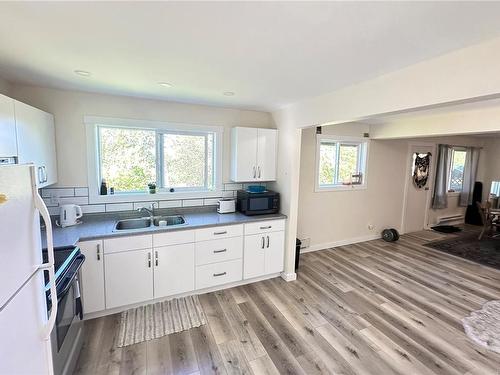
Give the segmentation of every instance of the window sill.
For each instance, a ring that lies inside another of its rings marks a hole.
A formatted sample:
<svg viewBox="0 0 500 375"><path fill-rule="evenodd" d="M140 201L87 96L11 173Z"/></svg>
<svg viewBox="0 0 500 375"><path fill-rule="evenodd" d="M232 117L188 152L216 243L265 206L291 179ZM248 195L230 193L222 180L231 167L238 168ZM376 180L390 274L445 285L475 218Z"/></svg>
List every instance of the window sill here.
<svg viewBox="0 0 500 375"><path fill-rule="evenodd" d="M198 191L172 192L174 193L166 192L158 192L154 194L146 193L123 193L111 195L89 195L89 204L116 203L127 203L132 202L153 201L176 200L208 198L216 198L222 196L222 189L217 190L205 191Z"/></svg>
<svg viewBox="0 0 500 375"><path fill-rule="evenodd" d="M314 192L326 192L345 191L362 190L366 190L368 185L364 184L359 184L361 185L339 185L328 187L317 187Z"/></svg>
<svg viewBox="0 0 500 375"><path fill-rule="evenodd" d="M447 196L450 197L459 196L461 192L453 191L455 192L447 192Z"/></svg>

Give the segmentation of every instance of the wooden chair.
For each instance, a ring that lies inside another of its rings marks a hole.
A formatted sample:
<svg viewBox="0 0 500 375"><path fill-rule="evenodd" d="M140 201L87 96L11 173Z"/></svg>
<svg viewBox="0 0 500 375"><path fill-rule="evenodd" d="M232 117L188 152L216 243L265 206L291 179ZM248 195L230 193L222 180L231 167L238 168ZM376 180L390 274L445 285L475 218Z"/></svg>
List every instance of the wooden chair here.
<svg viewBox="0 0 500 375"><path fill-rule="evenodd" d="M479 202L477 202L478 207L481 214L482 219L483 223L483 227L481 232L478 238L480 240L482 239L486 231L488 230L489 236L493 236L493 228L500 228L500 222L496 220L498 220L498 214L492 214L491 209L491 202L487 201L484 205Z"/></svg>

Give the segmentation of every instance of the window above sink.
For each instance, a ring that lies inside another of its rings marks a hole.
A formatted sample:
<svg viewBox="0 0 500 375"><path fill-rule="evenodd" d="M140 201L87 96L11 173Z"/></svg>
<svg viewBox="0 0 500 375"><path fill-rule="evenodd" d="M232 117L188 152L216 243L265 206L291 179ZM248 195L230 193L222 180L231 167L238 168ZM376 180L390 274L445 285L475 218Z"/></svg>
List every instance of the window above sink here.
<svg viewBox="0 0 500 375"><path fill-rule="evenodd" d="M222 127L109 118L85 116L87 135L89 196L90 203L100 203L142 201L153 196L148 191L148 184L153 182L157 185L155 199L185 199L203 197L219 197L222 189ZM108 189L114 188L114 195L99 195L102 178L106 180Z"/></svg>

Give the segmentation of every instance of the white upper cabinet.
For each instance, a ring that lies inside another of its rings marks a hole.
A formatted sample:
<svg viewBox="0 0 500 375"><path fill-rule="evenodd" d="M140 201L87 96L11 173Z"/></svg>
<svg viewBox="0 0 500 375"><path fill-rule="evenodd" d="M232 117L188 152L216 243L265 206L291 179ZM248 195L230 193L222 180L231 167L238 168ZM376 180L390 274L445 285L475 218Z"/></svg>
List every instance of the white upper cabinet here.
<svg viewBox="0 0 500 375"><path fill-rule="evenodd" d="M16 130L14 106L14 100L4 95L0 95L0 159L6 157L14 157L18 155L17 149Z"/></svg>
<svg viewBox="0 0 500 375"><path fill-rule="evenodd" d="M39 188L53 184L57 182L57 164L55 146L55 132L54 119L53 115L45 112L21 102L14 101L17 136L18 154L19 163L34 163L37 168Z"/></svg>
<svg viewBox="0 0 500 375"><path fill-rule="evenodd" d="M243 127L236 127L231 130L231 179L236 182L269 181L276 180L277 133L276 129L249 128Z"/></svg>

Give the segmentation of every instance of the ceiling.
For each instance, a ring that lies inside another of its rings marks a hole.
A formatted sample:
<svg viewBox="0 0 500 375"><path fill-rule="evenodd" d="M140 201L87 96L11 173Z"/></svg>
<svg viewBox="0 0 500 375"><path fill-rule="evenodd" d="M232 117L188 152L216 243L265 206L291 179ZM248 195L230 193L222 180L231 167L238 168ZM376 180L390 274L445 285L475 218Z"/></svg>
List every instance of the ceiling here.
<svg viewBox="0 0 500 375"><path fill-rule="evenodd" d="M500 35L500 2L199 2L57 2L0 2L0 76L15 82L60 88L261 110L271 110L287 104L335 90L415 63L420 61ZM73 72L78 69L91 72L91 77L82 77ZM173 87L161 87L157 82L169 82ZM222 95L228 91L235 92L234 96Z"/></svg>

